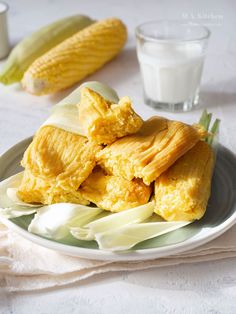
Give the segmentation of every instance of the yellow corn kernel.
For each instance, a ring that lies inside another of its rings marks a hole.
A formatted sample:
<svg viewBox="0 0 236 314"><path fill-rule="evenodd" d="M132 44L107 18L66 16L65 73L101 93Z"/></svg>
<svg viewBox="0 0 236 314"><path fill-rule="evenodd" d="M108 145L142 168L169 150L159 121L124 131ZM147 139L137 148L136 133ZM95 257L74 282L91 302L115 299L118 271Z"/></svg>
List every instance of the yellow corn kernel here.
<svg viewBox="0 0 236 314"><path fill-rule="evenodd" d="M89 140L93 141L99 144L109 144L113 142L117 139L129 134L135 133L139 130L143 123L143 120L136 114L132 108L131 104L131 100L127 97L123 97L118 103L119 104L114 104L106 100L96 92L88 88L83 88L81 91L81 98L79 106L79 121L85 133Z"/></svg>
<svg viewBox="0 0 236 314"><path fill-rule="evenodd" d="M120 20L115 18L111 18L93 24L69 38L45 54L34 62L25 73L22 82L24 88L29 92L37 95L53 93L66 88L70 86L94 72L119 53L126 41L127 37L127 33L126 28Z"/></svg>
<svg viewBox="0 0 236 314"><path fill-rule="evenodd" d="M211 182L214 164L214 154L211 147L205 142L199 141L195 146L179 159L169 169L156 179L155 184L155 199L156 203L155 208L155 212L166 220L169 221L189 221L201 218L205 213L211 189Z"/></svg>

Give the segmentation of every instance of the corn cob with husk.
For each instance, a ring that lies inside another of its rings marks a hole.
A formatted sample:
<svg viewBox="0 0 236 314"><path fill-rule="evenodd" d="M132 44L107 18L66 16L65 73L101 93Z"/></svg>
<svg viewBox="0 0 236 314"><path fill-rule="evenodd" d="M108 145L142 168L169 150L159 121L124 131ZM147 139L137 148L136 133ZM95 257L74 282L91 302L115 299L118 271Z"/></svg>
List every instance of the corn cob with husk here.
<svg viewBox="0 0 236 314"><path fill-rule="evenodd" d="M214 167L215 159L214 153L212 147L208 144L212 144L214 138L217 134L219 127L219 121L217 118L210 132L205 141L200 141L165 172L155 180L155 197L156 203L155 208L155 212L166 220L169 221L189 221L202 218L205 213L211 189L211 181ZM211 115L204 112L200 121L207 131L210 125Z"/></svg>
<svg viewBox="0 0 236 314"><path fill-rule="evenodd" d="M59 20L38 30L23 40L13 49L8 58L1 74L0 75L0 82L7 85L12 83L19 82L22 78L25 72L28 68L35 60L54 47L63 41L84 28L90 25L95 22L87 16L80 15L76 15L65 18Z"/></svg>
<svg viewBox="0 0 236 314"><path fill-rule="evenodd" d="M125 25L118 19L114 18L110 18L93 24L69 38L36 60L29 68L24 75L22 83L25 90L33 94L39 95L57 92L70 86L94 72L118 54L125 44L127 37L127 33Z"/></svg>

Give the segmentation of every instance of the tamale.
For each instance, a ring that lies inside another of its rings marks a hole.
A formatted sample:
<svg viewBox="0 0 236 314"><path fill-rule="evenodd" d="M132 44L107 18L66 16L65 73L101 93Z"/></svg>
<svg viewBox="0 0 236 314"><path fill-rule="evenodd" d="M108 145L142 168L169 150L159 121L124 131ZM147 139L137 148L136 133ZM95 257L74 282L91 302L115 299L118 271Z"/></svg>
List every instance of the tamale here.
<svg viewBox="0 0 236 314"><path fill-rule="evenodd" d="M109 174L122 177L128 180L132 180L134 178L142 178L145 184L149 184L153 181L172 165L173 163L190 149L206 134L200 126L191 126L178 121L173 121L160 117L154 117L144 122L144 123L140 130L135 134L124 137L107 146L96 154L98 164Z"/></svg>
<svg viewBox="0 0 236 314"><path fill-rule="evenodd" d="M118 104L114 104L109 101L105 99L100 95L94 91L86 87L81 90L81 100L79 106L79 120L82 127L85 133L89 140L94 141L99 144L108 144L114 142L118 138L120 138L126 135L135 133L139 130L143 123L143 121L133 110L131 105L131 101L128 97L124 97L120 100Z"/></svg>
<svg viewBox="0 0 236 314"><path fill-rule="evenodd" d="M99 167L96 167L92 173L82 184L79 190L84 198L95 204L100 208L114 212L118 212L127 209L142 205L148 202L152 191L152 187L145 185L141 179L135 179L131 181L127 181L126 179L105 174Z"/></svg>
<svg viewBox="0 0 236 314"><path fill-rule="evenodd" d="M90 204L81 194L79 190L67 191L56 185L55 179L44 179L34 176L30 171L26 170L24 173L22 181L17 193L20 199L27 203L39 203L47 205L47 204L62 203L76 203L84 205Z"/></svg>
<svg viewBox="0 0 236 314"><path fill-rule="evenodd" d="M206 142L200 141L165 172L160 176L159 176L155 182L155 199L156 203L155 212L166 220L169 221L189 221L199 219L204 215L210 194L211 186L211 182L214 164L214 154L212 149Z"/></svg>
<svg viewBox="0 0 236 314"><path fill-rule="evenodd" d="M37 132L32 142L25 152L22 162L22 166L36 177L47 180L55 180L55 184L67 191L73 191L78 189L80 185L89 175L92 171L95 165L95 155L101 148L97 144L89 142L87 138L52 126L44 126Z"/></svg>

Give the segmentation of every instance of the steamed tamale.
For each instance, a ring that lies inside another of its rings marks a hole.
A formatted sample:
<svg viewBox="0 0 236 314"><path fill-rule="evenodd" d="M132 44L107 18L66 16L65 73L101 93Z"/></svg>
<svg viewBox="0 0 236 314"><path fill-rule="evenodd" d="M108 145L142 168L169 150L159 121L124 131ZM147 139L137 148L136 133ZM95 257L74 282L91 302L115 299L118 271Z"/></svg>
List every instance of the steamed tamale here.
<svg viewBox="0 0 236 314"><path fill-rule="evenodd" d="M210 146L206 142L200 141L165 172L160 176L159 176L155 182L155 197L156 203L155 212L166 220L169 221L189 221L199 219L204 215L210 194L211 186L211 181L214 163L214 154Z"/></svg>
<svg viewBox="0 0 236 314"><path fill-rule="evenodd" d="M133 110L131 105L131 101L128 97L124 97L120 100L118 104L114 104L109 101L104 99L101 95L90 89L85 87L81 91L81 100L79 106L79 117L80 123L83 128L86 135L90 140L94 141L99 144L108 144L114 142L118 138L122 137L126 135L135 133L139 130L143 123L143 121Z"/></svg>
<svg viewBox="0 0 236 314"><path fill-rule="evenodd" d="M153 117L145 122L139 131L135 134L124 137L107 146L96 154L98 164L107 172L107 173L122 177L128 180L132 180L134 178L142 178L145 184L149 184L157 178L162 173L170 167L173 163L190 149L205 135L203 130L199 127L195 126L195 127L177 121L173 121L160 117Z"/></svg>
<svg viewBox="0 0 236 314"><path fill-rule="evenodd" d="M94 143L89 142L87 138L52 126L44 126L37 132L32 142L24 154L22 162L23 167L33 175L38 178L48 180L55 180L56 185L67 191L73 190L77 190L82 182L87 178L92 171L95 165L95 154L100 150L100 146Z"/></svg>
<svg viewBox="0 0 236 314"><path fill-rule="evenodd" d="M73 190L67 191L56 185L56 179L44 179L34 176L30 171L26 170L24 173L23 178L21 184L18 189L18 195L20 199L27 203L39 203L43 204L64 203L76 203L84 205L90 204L81 194L79 190Z"/></svg>
<svg viewBox="0 0 236 314"><path fill-rule="evenodd" d="M127 181L126 179L105 174L101 168L97 167L94 170L81 186L79 190L84 198L94 203L99 207L113 212L118 212L127 209L142 205L148 202L152 191L152 187L145 185L141 179L135 179L131 181Z"/></svg>

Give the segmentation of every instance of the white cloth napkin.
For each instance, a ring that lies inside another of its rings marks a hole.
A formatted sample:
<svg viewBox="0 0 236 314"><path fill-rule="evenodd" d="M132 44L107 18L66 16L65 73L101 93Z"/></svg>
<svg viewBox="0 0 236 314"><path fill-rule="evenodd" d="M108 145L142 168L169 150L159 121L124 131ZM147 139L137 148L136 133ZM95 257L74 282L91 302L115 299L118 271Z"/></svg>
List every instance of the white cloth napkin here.
<svg viewBox="0 0 236 314"><path fill-rule="evenodd" d="M89 277L106 272L143 270L143 269L180 264L215 260L232 257L236 257L236 225L220 237L209 243L193 250L177 255L153 260L132 262L117 262L97 261L67 256L45 248L41 247L26 240L9 230L5 226L0 223L0 273L2 276L7 290L14 291L28 291L37 290L61 286L81 281Z"/></svg>

